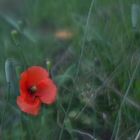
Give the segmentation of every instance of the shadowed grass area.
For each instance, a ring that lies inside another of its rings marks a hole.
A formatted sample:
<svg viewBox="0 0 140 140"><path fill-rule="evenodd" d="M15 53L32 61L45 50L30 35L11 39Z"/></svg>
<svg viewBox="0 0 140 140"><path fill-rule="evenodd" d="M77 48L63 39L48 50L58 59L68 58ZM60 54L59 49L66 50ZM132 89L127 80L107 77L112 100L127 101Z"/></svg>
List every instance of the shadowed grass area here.
<svg viewBox="0 0 140 140"><path fill-rule="evenodd" d="M73 0L69 1L65 0L54 1L50 0L25 0L20 2L15 0L9 1L0 0L0 5L1 9L0 14L0 69L0 106L1 110L0 115L0 139L5 140L39 140L96 140L139 140L140 130L140 75L139 71L140 67L140 34L139 30L140 24L140 17L135 15L140 15L140 10L135 10L133 15L131 10L133 1L127 0L122 1L102 0ZM47 68L47 61L51 62L51 74L57 85L59 90L57 102L50 106L43 105L40 114L35 117L27 115L20 111L16 103L16 99L19 92L18 82L20 73L28 67L34 65L39 65ZM7 83L6 73L8 73L10 78ZM136 4L139 8L139 1L135 1Z"/></svg>

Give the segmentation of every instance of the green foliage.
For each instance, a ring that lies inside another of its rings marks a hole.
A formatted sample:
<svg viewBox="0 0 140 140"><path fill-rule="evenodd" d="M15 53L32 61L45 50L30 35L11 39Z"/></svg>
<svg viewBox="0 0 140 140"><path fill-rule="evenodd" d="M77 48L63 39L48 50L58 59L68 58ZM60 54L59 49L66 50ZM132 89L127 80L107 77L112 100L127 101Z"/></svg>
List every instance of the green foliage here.
<svg viewBox="0 0 140 140"><path fill-rule="evenodd" d="M86 140L90 139L107 140L111 139L120 140L128 139L133 140L138 136L140 127L140 76L139 70L140 68L140 21L140 5L139 1L135 3L129 0L120 1L104 0L86 0L73 0L69 1L65 0L54 1L50 0L26 0L17 5L18 1L12 1L14 9L10 10L8 5L9 1L5 0L0 2L1 5L6 7L1 11L0 18L0 69L0 106L1 110L0 115L0 139L5 140L39 140ZM49 106L43 106L39 116L35 117L27 115L20 111L16 104L16 98L19 93L19 83L20 73L28 67L33 65L39 65L48 68L59 89L57 102L53 105ZM70 38L60 38L55 34L63 30L67 36L68 31L72 34ZM49 61L52 64L45 64Z"/></svg>

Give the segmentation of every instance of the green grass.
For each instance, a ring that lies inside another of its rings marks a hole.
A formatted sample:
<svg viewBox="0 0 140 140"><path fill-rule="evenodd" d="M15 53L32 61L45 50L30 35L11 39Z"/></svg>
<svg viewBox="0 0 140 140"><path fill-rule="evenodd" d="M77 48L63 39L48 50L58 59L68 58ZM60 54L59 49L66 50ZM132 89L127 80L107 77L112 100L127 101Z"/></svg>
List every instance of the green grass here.
<svg viewBox="0 0 140 140"><path fill-rule="evenodd" d="M92 139L101 140L138 140L140 137L140 87L140 35L139 33L140 21L134 31L131 20L131 7L134 1L130 0L119 1L111 0L81 0L73 0L69 1L65 0L54 1L50 0L26 0L17 5L16 0L10 5L9 1L0 1L0 7L4 7L0 12L0 70L0 139L5 140L61 140L88 140ZM19 79L19 74L29 66L35 65L39 65L47 68L46 61L47 59L51 61L51 65L52 76L58 86L59 90L57 102L50 106L43 106L39 116L35 117L27 115L20 111L16 104L16 98L19 93L18 83ZM72 38L68 39L59 39L54 34L61 29L72 32ZM5 75L6 72L10 74L10 89L7 83ZM18 35L13 37L10 32L17 29ZM5 70L5 63L10 60L10 67ZM134 2L140 4L138 0ZM13 39L17 39L15 43Z"/></svg>

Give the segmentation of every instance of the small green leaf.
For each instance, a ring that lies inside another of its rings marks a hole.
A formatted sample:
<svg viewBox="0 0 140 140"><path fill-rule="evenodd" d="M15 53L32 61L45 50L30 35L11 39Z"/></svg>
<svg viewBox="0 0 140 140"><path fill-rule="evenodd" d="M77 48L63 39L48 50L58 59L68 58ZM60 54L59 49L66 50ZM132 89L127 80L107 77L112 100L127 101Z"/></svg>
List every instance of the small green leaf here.
<svg viewBox="0 0 140 140"><path fill-rule="evenodd" d="M12 71L12 64L13 66L12 61L13 60L7 59L5 63L5 71L6 79L7 83L10 83L11 82L13 78Z"/></svg>
<svg viewBox="0 0 140 140"><path fill-rule="evenodd" d="M58 85L61 86L68 81L72 81L74 76L75 70L75 65L71 65L65 72L65 73L56 77L55 79Z"/></svg>
<svg viewBox="0 0 140 140"><path fill-rule="evenodd" d="M18 40L19 32L16 30L12 30L11 33L12 38L15 44L18 45L19 43L19 38Z"/></svg>
<svg viewBox="0 0 140 140"><path fill-rule="evenodd" d="M139 24L140 16L140 6L137 4L132 4L131 13L132 26L133 28L137 28L138 24Z"/></svg>
<svg viewBox="0 0 140 140"><path fill-rule="evenodd" d="M17 78L16 69L17 61L13 59L7 59L5 62L5 74L7 83L10 85L12 92L16 93L18 92L17 88L18 89L17 87L18 83L17 82Z"/></svg>

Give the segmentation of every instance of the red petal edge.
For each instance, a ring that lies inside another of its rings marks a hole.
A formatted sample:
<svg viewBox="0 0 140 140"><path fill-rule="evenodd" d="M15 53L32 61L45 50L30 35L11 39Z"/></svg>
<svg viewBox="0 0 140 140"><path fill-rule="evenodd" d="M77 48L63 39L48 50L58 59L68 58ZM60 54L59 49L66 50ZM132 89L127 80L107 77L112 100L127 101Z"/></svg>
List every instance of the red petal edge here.
<svg viewBox="0 0 140 140"><path fill-rule="evenodd" d="M56 99L57 93L57 88L53 81L50 79L45 79L43 80L37 85L38 89L38 93L37 94L39 97L42 103L49 104L47 105L54 103Z"/></svg>
<svg viewBox="0 0 140 140"><path fill-rule="evenodd" d="M26 102L22 96L18 96L17 99L17 104L21 110L22 111L28 114L33 115L35 116L39 114L41 103L39 99L40 98L36 98L35 97L34 102L28 103L30 102Z"/></svg>

